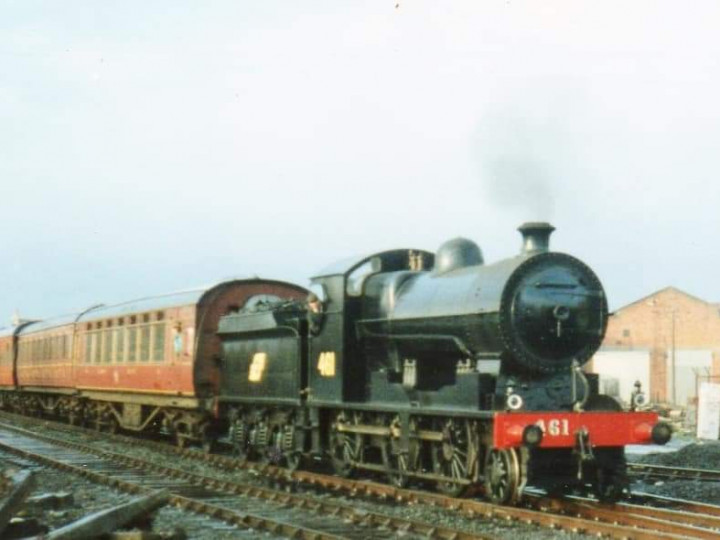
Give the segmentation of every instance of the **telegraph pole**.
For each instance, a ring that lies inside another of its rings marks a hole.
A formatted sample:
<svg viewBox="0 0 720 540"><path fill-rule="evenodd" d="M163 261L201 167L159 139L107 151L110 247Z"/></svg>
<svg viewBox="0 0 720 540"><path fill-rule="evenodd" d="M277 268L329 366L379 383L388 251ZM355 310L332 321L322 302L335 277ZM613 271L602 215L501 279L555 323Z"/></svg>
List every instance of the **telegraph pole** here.
<svg viewBox="0 0 720 540"><path fill-rule="evenodd" d="M672 401L673 405L677 405L676 400L676 310L673 308L671 312L671 343L672 347L671 354L672 383Z"/></svg>

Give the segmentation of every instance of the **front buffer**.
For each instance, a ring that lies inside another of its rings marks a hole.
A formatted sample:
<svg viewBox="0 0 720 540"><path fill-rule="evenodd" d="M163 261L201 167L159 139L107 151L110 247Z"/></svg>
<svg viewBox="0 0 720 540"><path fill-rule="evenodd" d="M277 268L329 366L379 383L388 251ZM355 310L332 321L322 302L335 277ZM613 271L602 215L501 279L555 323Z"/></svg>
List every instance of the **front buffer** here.
<svg viewBox="0 0 720 540"><path fill-rule="evenodd" d="M565 492L572 488L589 486L600 500L617 500L628 487L624 449L628 444L665 444L670 440L672 431L669 425L658 421L658 414L650 412L593 411L589 412L535 412L525 413L501 412L494 414L492 447L487 456L485 485L488 497L497 502L507 502L517 497L526 484L544 488L551 493Z"/></svg>

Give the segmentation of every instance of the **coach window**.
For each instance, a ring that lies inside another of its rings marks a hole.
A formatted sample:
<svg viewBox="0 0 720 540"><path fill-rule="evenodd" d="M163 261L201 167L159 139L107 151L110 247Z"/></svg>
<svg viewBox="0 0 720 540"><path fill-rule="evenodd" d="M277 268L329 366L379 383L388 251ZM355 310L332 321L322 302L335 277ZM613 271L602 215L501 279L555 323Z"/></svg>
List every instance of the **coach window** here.
<svg viewBox="0 0 720 540"><path fill-rule="evenodd" d="M92 334L88 332L85 335L85 355L84 360L86 364L91 363L92 357Z"/></svg>
<svg viewBox="0 0 720 540"><path fill-rule="evenodd" d="M114 330L115 348L115 356L114 360L116 363L120 363L124 361L125 339L125 328L117 328Z"/></svg>
<svg viewBox="0 0 720 540"><path fill-rule="evenodd" d="M151 326L148 324L144 324L141 328L140 349L141 347L140 361L145 362L150 361L151 331Z"/></svg>
<svg viewBox="0 0 720 540"><path fill-rule="evenodd" d="M155 362L159 362L163 361L164 357L165 341L165 323L158 323L153 325L153 359Z"/></svg>
<svg viewBox="0 0 720 540"><path fill-rule="evenodd" d="M137 358L137 327L133 326L133 327L128 328L128 347L127 362L135 362Z"/></svg>
<svg viewBox="0 0 720 540"><path fill-rule="evenodd" d="M102 340L103 334L102 330L97 330L94 334L95 337L94 342L95 349L94 350L94 363L98 364L101 363L102 357L102 344L103 346Z"/></svg>
<svg viewBox="0 0 720 540"><path fill-rule="evenodd" d="M110 363L112 358L113 346L113 329L108 329L103 332L104 333L103 362L106 363Z"/></svg>

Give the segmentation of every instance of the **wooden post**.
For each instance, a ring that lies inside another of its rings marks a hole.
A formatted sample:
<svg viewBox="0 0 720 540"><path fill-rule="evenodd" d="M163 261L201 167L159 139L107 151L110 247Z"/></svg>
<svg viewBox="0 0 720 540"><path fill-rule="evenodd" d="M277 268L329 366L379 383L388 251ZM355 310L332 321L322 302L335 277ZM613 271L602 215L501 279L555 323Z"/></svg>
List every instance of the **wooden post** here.
<svg viewBox="0 0 720 540"><path fill-rule="evenodd" d="M35 486L35 479L33 473L28 470L24 470L13 476L14 485L10 493L5 501L0 508L0 533L2 533L15 513L24 502L29 493Z"/></svg>
<svg viewBox="0 0 720 540"><path fill-rule="evenodd" d="M88 515L59 529L52 531L44 537L48 540L77 540L95 538L101 535L110 533L123 526L133 522L167 503L170 496L167 490L161 490L146 496L136 498L124 504Z"/></svg>

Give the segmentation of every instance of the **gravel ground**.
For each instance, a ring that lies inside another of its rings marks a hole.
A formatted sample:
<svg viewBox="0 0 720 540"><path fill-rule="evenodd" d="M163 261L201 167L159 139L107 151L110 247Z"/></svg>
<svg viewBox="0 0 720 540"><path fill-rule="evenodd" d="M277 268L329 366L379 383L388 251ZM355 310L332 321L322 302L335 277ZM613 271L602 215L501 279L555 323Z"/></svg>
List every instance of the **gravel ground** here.
<svg viewBox="0 0 720 540"><path fill-rule="evenodd" d="M628 460L648 464L703 469L720 469L720 441L702 441L689 438L678 442L679 449L670 452L666 451L646 454L628 454ZM667 481L637 481L631 488L635 491L702 502L712 504L720 505L720 482L707 482L680 480L671 480Z"/></svg>
<svg viewBox="0 0 720 540"><path fill-rule="evenodd" d="M95 484L71 474L42 467L31 467L35 474L36 486L30 497L48 494L71 493L73 500L59 508L44 508L37 505L27 504L15 515L19 518L33 519L53 530L73 522L89 514L130 501L133 496L107 487ZM161 534L168 538L183 539L213 540L262 538L272 540L280 537L258 531L236 529L220 521L195 515L173 507L166 506L156 511L149 526L145 530ZM0 470L11 473L18 470L18 459L0 456ZM0 491L0 501L6 493Z"/></svg>

